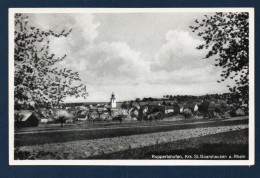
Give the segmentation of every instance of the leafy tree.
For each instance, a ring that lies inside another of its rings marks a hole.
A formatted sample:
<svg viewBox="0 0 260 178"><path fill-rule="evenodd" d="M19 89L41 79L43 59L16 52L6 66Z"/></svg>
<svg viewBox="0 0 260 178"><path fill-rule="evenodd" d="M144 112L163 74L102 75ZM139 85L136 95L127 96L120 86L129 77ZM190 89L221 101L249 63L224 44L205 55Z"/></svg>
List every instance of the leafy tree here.
<svg viewBox="0 0 260 178"><path fill-rule="evenodd" d="M128 103L125 101L124 101L121 106L121 108L126 109L128 108Z"/></svg>
<svg viewBox="0 0 260 178"><path fill-rule="evenodd" d="M185 119L190 118L192 115L192 113L190 109L185 109L183 110L183 114L185 118Z"/></svg>
<svg viewBox="0 0 260 178"><path fill-rule="evenodd" d="M21 122L24 117L23 115L17 112L15 112L14 117L15 115L14 119L15 117L15 122Z"/></svg>
<svg viewBox="0 0 260 178"><path fill-rule="evenodd" d="M63 124L66 123L66 120L71 119L73 119L72 113L71 115L68 111L64 110L56 110L53 115L54 115L54 119L55 121L60 123L62 128L63 126Z"/></svg>
<svg viewBox="0 0 260 178"><path fill-rule="evenodd" d="M136 98L136 100L135 101L139 103L141 100L140 98Z"/></svg>
<svg viewBox="0 0 260 178"><path fill-rule="evenodd" d="M248 97L248 85L249 81L248 77L249 71L249 13L245 12L232 12L226 13L222 12L218 12L211 16L204 15L204 18L200 20L195 20L196 25L190 27L192 31L197 33L198 36L202 37L205 43L197 47L197 49L208 49L208 52L205 58L215 57L215 66L219 66L223 69L219 83L224 81L228 78L235 80L236 86L228 86L231 92L238 93L242 96Z"/></svg>
<svg viewBox="0 0 260 178"><path fill-rule="evenodd" d="M125 117L124 115L118 115L112 118L113 121L119 121L120 122L120 126Z"/></svg>
<svg viewBox="0 0 260 178"><path fill-rule="evenodd" d="M66 58L66 55L60 58L56 57L55 55L50 53L49 46L49 37L54 37L58 38L63 37L67 37L71 31L65 32L65 30L58 34L50 30L48 31L43 31L34 27L29 27L28 23L29 19L21 14L15 14L15 25L14 42L15 46L14 53L14 65L15 69L14 73L14 90L15 106L20 105L34 105L35 107L43 105L48 106L60 105L64 98L68 96L82 97L86 98L86 86L82 84L75 84L74 81L80 81L79 74L65 68L58 67L58 63L62 61Z"/></svg>

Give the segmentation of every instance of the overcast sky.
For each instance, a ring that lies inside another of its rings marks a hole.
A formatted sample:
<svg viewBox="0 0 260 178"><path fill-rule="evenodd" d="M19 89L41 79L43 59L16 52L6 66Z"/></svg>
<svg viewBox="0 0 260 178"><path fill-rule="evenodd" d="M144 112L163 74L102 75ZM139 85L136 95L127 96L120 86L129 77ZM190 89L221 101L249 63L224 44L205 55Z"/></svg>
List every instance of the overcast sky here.
<svg viewBox="0 0 260 178"><path fill-rule="evenodd" d="M204 42L190 31L189 26L194 24L195 18L202 18L205 13L130 13L122 14L118 13L84 14L29 14L30 24L45 30L52 30L58 33L65 29L73 28L71 34L66 38L52 38L50 42L50 47L51 51L59 56L67 54L67 58L60 65L63 67L70 68L79 73L83 83L86 84L89 95L86 101L109 101L112 92L115 92L117 100L120 101L146 97L161 97L166 94L173 95L196 95L227 92L227 82L221 84L217 83L221 69L214 66L214 59L209 60L201 59L205 57L206 51L198 50L194 48ZM66 100L71 102L84 101L81 99L76 99L70 98Z"/></svg>

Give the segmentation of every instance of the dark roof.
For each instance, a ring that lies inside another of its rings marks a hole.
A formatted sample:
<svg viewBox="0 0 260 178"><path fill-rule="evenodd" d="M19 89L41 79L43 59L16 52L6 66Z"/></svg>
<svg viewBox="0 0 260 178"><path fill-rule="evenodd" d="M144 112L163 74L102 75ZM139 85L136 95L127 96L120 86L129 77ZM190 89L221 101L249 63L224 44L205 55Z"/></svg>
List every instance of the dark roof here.
<svg viewBox="0 0 260 178"><path fill-rule="evenodd" d="M182 103L183 104L178 104L176 105L180 108L182 108L186 105Z"/></svg>
<svg viewBox="0 0 260 178"><path fill-rule="evenodd" d="M86 114L82 114L84 115L79 115L76 117L80 118L84 118L88 115Z"/></svg>
<svg viewBox="0 0 260 178"><path fill-rule="evenodd" d="M91 109L90 114L94 114L93 113L95 114L99 112L96 110L92 110Z"/></svg>
<svg viewBox="0 0 260 178"><path fill-rule="evenodd" d="M21 111L16 111L16 113L21 114L23 117L21 121L26 121L29 117L33 115L33 112L28 110L19 110Z"/></svg>
<svg viewBox="0 0 260 178"><path fill-rule="evenodd" d="M165 103L170 104L175 103L175 101L173 100L166 100Z"/></svg>
<svg viewBox="0 0 260 178"><path fill-rule="evenodd" d="M139 102L141 106L147 105L151 102L149 101L143 101Z"/></svg>
<svg viewBox="0 0 260 178"><path fill-rule="evenodd" d="M209 103L208 110L215 110L216 109L216 105L213 103Z"/></svg>
<svg viewBox="0 0 260 178"><path fill-rule="evenodd" d="M174 106L165 106L165 109L174 109Z"/></svg>
<svg viewBox="0 0 260 178"><path fill-rule="evenodd" d="M66 103L63 105L68 106L75 106L90 105L105 104L109 104L109 102L78 102L76 103Z"/></svg>
<svg viewBox="0 0 260 178"><path fill-rule="evenodd" d="M179 105L175 104L171 107L176 108L180 108Z"/></svg>
<svg viewBox="0 0 260 178"><path fill-rule="evenodd" d="M245 111L241 108L238 108L234 111L238 112L236 111L243 111L243 112Z"/></svg>
<svg viewBox="0 0 260 178"><path fill-rule="evenodd" d="M151 102L147 105L154 106L158 106L158 105L163 103L163 101L155 101Z"/></svg>
<svg viewBox="0 0 260 178"><path fill-rule="evenodd" d="M194 108L196 104L197 103L187 103L186 106L186 108Z"/></svg>

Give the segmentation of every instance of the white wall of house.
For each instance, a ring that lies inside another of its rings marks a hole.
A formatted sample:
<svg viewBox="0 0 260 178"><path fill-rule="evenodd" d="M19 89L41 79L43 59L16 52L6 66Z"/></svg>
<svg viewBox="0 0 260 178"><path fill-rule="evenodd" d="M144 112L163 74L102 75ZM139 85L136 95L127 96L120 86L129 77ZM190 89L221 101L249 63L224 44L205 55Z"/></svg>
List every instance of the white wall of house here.
<svg viewBox="0 0 260 178"><path fill-rule="evenodd" d="M48 119L41 119L41 123L47 123L48 121Z"/></svg>
<svg viewBox="0 0 260 178"><path fill-rule="evenodd" d="M165 112L165 114L172 113L174 113L174 109L166 109Z"/></svg>
<svg viewBox="0 0 260 178"><path fill-rule="evenodd" d="M198 107L197 103L194 107L194 110L195 112L198 111Z"/></svg>

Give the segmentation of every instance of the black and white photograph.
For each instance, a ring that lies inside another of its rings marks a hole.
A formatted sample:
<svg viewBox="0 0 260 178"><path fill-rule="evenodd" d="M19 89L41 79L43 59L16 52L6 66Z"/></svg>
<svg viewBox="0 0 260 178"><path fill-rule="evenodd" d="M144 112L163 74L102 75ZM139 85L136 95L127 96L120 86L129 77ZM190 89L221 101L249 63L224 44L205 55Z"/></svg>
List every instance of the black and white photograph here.
<svg viewBox="0 0 260 178"><path fill-rule="evenodd" d="M254 8L248 8L104 8L31 8L10 8L9 13L9 165L16 165L254 165L255 154L254 145L255 137L254 112Z"/></svg>

